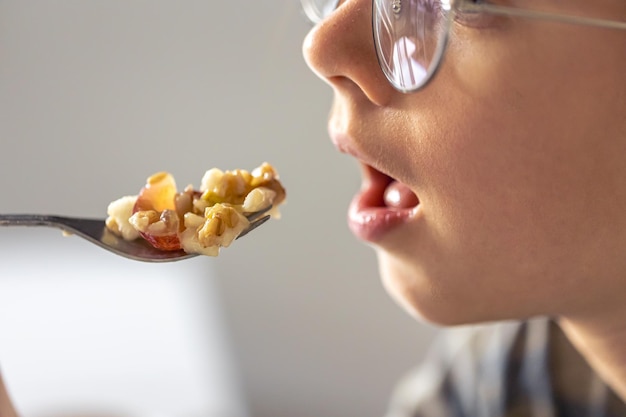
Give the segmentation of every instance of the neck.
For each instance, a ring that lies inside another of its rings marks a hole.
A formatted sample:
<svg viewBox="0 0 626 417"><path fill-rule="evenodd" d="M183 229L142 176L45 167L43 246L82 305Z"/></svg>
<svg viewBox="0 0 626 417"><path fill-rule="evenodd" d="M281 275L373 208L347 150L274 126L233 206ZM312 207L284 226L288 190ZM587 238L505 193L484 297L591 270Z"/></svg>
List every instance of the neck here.
<svg viewBox="0 0 626 417"><path fill-rule="evenodd" d="M626 305L618 307L618 311L605 312L601 314L572 317L564 317L559 320L559 324L570 341L585 358L590 365L624 402L626 402Z"/></svg>

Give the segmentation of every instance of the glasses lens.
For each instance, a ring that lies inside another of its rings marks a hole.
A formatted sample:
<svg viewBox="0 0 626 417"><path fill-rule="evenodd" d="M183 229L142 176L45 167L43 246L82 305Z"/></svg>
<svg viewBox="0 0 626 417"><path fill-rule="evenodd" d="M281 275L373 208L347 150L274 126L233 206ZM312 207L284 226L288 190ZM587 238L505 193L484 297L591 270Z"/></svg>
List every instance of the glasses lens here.
<svg viewBox="0 0 626 417"><path fill-rule="evenodd" d="M335 10L340 0L301 0L302 7L307 17L310 21L314 23L318 23L328 16L331 12Z"/></svg>
<svg viewBox="0 0 626 417"><path fill-rule="evenodd" d="M451 13L449 0L373 0L373 23L374 39L379 62L382 69L388 79L395 88L404 92L414 91L426 84L436 70L447 41L447 36Z"/></svg>

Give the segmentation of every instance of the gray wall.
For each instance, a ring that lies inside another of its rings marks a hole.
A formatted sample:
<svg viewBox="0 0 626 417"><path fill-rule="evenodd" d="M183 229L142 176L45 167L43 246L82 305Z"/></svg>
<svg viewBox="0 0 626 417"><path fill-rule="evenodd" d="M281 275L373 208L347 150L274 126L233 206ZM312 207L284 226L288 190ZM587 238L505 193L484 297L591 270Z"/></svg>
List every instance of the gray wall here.
<svg viewBox="0 0 626 417"><path fill-rule="evenodd" d="M147 176L162 169L172 172L180 185L197 184L206 169L216 166L225 169L252 168L267 160L278 169L289 194L282 220L265 225L254 238L244 239L217 257L194 261L194 272L201 266L214 275L228 337L252 416L381 416L394 382L421 358L434 330L409 318L386 296L378 278L373 251L352 237L345 223L347 204L361 181L355 161L335 151L326 134L325 122L332 95L331 90L308 71L301 56L301 42L309 27L294 0L233 2L195 1L167 1L1 0L0 5L0 185L0 212L35 212L102 217L108 202L124 194L135 194ZM0 229L0 247L11 244L9 232ZM99 262L107 263L111 256L103 252ZM74 250L67 259L81 255Z"/></svg>

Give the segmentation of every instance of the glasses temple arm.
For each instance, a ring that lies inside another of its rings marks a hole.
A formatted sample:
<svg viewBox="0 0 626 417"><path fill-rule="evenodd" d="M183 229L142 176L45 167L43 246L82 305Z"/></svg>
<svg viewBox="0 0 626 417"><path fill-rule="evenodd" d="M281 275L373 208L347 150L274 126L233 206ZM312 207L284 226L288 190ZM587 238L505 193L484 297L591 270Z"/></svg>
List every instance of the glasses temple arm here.
<svg viewBox="0 0 626 417"><path fill-rule="evenodd" d="M487 12L493 14L519 17L554 21L558 22L615 29L626 29L626 22L616 21L605 19L585 17L581 16L563 15L546 12L525 10L511 7L488 4L480 3L473 3L465 0L461 0L458 9L461 12Z"/></svg>

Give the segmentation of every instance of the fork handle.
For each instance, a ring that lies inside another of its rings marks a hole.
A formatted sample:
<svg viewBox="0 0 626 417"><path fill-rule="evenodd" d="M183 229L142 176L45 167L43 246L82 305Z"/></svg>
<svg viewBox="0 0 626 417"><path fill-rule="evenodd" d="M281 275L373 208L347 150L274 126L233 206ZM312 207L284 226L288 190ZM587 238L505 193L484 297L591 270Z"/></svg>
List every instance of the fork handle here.
<svg viewBox="0 0 626 417"><path fill-rule="evenodd" d="M62 222L62 218L59 216L46 215L28 214L0 214L0 226L55 226Z"/></svg>
<svg viewBox="0 0 626 417"><path fill-rule="evenodd" d="M45 215L17 214L2 214L0 217L0 226L29 226L52 225L58 223L58 218L55 220L55 216Z"/></svg>

